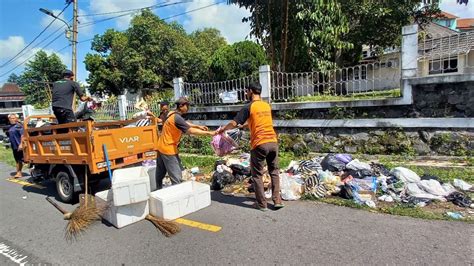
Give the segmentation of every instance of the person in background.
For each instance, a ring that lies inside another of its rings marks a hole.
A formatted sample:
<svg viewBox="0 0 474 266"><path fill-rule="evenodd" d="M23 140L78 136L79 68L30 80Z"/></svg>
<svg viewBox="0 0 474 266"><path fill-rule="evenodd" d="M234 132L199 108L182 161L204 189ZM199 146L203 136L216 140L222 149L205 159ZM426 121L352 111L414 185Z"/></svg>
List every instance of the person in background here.
<svg viewBox="0 0 474 266"><path fill-rule="evenodd" d="M73 81L74 73L68 69L63 72L63 79L55 82L52 89L52 107L54 114L57 118L58 124L70 123L71 122L76 122L76 118L73 111L73 103L74 95L76 94L80 97L81 101L92 101L91 97L85 95L77 82Z"/></svg>
<svg viewBox="0 0 474 266"><path fill-rule="evenodd" d="M24 132L23 125L19 121L19 116L14 113L8 115L10 126L8 130L8 135L13 154L16 164L16 173L13 178L22 178L23 158L22 144L23 130Z"/></svg>
<svg viewBox="0 0 474 266"><path fill-rule="evenodd" d="M272 198L275 209L284 208L280 194L280 183L278 163L278 145L277 136L273 126L271 107L268 103L262 101L261 96L262 86L257 83L252 83L246 89L246 95L250 103L243 107L234 119L225 126L217 130L217 133L221 133L239 126L240 125L248 125L251 137L251 174L253 181L256 198L256 208L262 211L268 211L267 204L264 194L263 173L264 164L266 162L271 179Z"/></svg>
<svg viewBox="0 0 474 266"><path fill-rule="evenodd" d="M162 123L165 121L167 116L169 112L169 102L167 101L164 101L160 102L160 109L159 122Z"/></svg>
<svg viewBox="0 0 474 266"><path fill-rule="evenodd" d="M181 97L176 102L176 110L169 112L163 125L162 132L158 140L158 156L156 162L156 180L158 189L162 188L163 179L167 173L169 174L172 184L177 184L181 182L182 178L182 172L183 168L178 153L178 146L181 140L182 134L196 135L197 136L201 135L214 136L216 131L209 131L207 127L195 125L186 121L182 116L188 112L190 103L185 97Z"/></svg>

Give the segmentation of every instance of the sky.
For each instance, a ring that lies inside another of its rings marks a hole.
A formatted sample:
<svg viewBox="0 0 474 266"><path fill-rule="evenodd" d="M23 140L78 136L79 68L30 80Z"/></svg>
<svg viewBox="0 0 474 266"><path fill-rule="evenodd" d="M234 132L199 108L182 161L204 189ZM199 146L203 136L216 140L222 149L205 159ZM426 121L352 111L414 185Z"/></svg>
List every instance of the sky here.
<svg viewBox="0 0 474 266"><path fill-rule="evenodd" d="M230 44L247 39L250 31L249 23L242 23L242 18L249 15L249 11L233 5L227 5L225 0L197 0L191 1L169 0L78 0L79 10L79 31L78 39L79 43L77 48L78 54L77 64L78 68L77 80L84 84L88 75L83 62L86 54L90 52L90 41L80 42L92 38L97 34L102 34L106 29L113 28L119 30L125 30L129 24L131 16L124 16L97 23L95 21L120 15L120 13L108 15L90 16L96 14L141 8L159 4L171 4L153 10L154 13L163 18L169 17L203 7L203 9L178 16L167 21L176 21L183 25L188 33L201 28L210 27L218 28ZM56 20L43 34L15 59L11 60L15 55L23 49L54 19L39 11L39 7L53 11L57 16L65 6L65 0L0 0L0 85L4 83L11 73L21 74L25 64L30 57L42 48L49 53L54 52L58 54L65 65L71 70L71 47L67 47L68 41L63 33L65 27L63 22ZM456 4L456 0L442 0L441 9L462 18L474 17L474 0L466 6ZM60 17L69 22L72 18L72 4L64 12Z"/></svg>

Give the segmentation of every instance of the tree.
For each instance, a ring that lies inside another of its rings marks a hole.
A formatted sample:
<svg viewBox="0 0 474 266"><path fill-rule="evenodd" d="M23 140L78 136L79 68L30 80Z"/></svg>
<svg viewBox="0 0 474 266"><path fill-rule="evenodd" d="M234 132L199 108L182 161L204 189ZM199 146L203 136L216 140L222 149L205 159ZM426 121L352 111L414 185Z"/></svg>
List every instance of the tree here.
<svg viewBox="0 0 474 266"><path fill-rule="evenodd" d="M398 43L402 26L415 22L423 25L429 21L433 13L440 12L437 5L428 6L420 9L420 0L407 0L402 3L398 0L374 1L342 0L279 0L275 1L247 0L229 0L228 3L235 4L249 9L251 13L249 17L242 18L244 22L250 22L251 34L263 45L271 61L272 68L284 71L295 71L322 70L356 62L360 59L362 45L367 45L384 47Z"/></svg>
<svg viewBox="0 0 474 266"><path fill-rule="evenodd" d="M218 50L222 47L227 45L225 38L221 35L220 31L214 28L205 28L198 30L194 31L190 36L196 48L203 52L206 58L211 59L212 55Z"/></svg>
<svg viewBox="0 0 474 266"><path fill-rule="evenodd" d="M212 58L210 68L211 75L214 80L224 80L235 79L250 75L258 71L258 67L267 63L265 52L261 46L251 41L244 41L243 42L239 42L221 48L216 52Z"/></svg>
<svg viewBox="0 0 474 266"><path fill-rule="evenodd" d="M211 43L219 43L219 33L215 31L205 30L196 33L190 37L178 23L166 23L150 11L144 11L132 19L130 27L124 32L119 32L112 30L108 30L102 36L96 35L92 44L92 49L97 53L86 55L86 68L90 73L87 80L91 87L91 92L102 94L120 94L127 90L133 92L146 88L160 90L164 87L165 81L171 82L174 77L183 77L188 81L199 81L206 80L208 76L207 70L209 63L209 49L202 51L197 47L212 37Z"/></svg>
<svg viewBox="0 0 474 266"><path fill-rule="evenodd" d="M272 68L284 71L306 71L312 69L320 70L328 68L334 60L334 52L339 49L348 49L352 47L350 43L344 42L341 38L348 30L348 22L341 12L340 4L336 1L307 0L283 1L276 1L232 0L228 2L250 9L251 15L243 19L244 22L250 22L251 30L250 34L256 38L265 48L270 59Z"/></svg>
<svg viewBox="0 0 474 266"><path fill-rule="evenodd" d="M48 56L47 52L40 50L35 55L33 59L27 63L25 68L18 80L18 84L26 96L25 101L26 103L40 106L49 106L51 102L50 93L50 83L61 79L64 71L66 67L58 56L54 53Z"/></svg>
<svg viewBox="0 0 474 266"><path fill-rule="evenodd" d="M17 74L13 73L8 77L8 78L7 82L12 83L18 83L20 77Z"/></svg>

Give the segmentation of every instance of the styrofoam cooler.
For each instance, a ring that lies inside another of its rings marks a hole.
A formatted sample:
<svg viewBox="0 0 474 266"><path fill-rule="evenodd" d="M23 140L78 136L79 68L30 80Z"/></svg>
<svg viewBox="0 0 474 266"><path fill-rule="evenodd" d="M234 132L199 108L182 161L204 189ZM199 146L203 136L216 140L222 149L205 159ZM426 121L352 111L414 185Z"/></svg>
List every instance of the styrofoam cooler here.
<svg viewBox="0 0 474 266"><path fill-rule="evenodd" d="M148 174L144 166L140 166L138 167L133 167L114 170L113 175L112 181L113 205L116 206L122 206L134 203L142 202L148 200L150 192L150 180Z"/></svg>
<svg viewBox="0 0 474 266"><path fill-rule="evenodd" d="M210 187L209 185L193 181L188 181L183 183L175 185L150 193L150 214L154 216L163 218L167 220L173 220L207 207L211 205Z"/></svg>
<svg viewBox="0 0 474 266"><path fill-rule="evenodd" d="M113 206L113 199L114 201L112 190L106 190L104 191L98 192L95 194L96 204L98 206L108 206L102 215L102 219L103 218L118 228L126 226L142 220L149 214L149 202L145 201L122 206Z"/></svg>

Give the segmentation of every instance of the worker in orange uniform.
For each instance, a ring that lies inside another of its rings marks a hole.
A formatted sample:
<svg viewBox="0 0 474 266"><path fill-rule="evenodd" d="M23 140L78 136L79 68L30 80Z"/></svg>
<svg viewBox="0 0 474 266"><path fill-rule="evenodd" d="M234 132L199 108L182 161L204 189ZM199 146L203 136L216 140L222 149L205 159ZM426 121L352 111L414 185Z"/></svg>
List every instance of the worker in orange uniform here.
<svg viewBox="0 0 474 266"><path fill-rule="evenodd" d="M256 198L256 208L262 211L268 211L267 204L264 194L263 173L264 164L266 162L271 179L272 199L277 210L284 207L280 194L280 183L278 163L278 145L277 136L273 126L271 107L268 103L261 100L261 95L262 88L260 84L252 83L246 89L246 95L250 103L243 107L234 119L225 126L217 131L218 134L234 128L240 125L246 125L250 128L251 142L251 173L253 181Z"/></svg>
<svg viewBox="0 0 474 266"><path fill-rule="evenodd" d="M185 121L182 116L188 112L190 103L185 97L181 97L176 102L176 110L169 112L163 124L163 129L158 141L158 154L156 168L156 180L158 189L162 188L163 179L167 173L169 174L172 184L177 184L181 182L182 178L182 172L183 168L178 153L178 146L183 133L193 135L213 136L217 133L214 131L209 131L207 127L195 125Z"/></svg>

